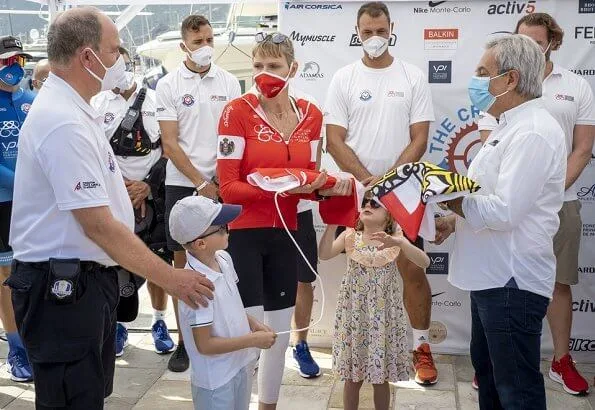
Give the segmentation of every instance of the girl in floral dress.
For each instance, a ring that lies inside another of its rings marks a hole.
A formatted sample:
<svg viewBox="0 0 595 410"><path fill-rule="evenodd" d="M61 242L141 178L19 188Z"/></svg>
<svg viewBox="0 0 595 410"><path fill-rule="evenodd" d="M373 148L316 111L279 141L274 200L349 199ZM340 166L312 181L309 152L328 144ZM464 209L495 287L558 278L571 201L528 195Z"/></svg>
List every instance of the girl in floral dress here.
<svg viewBox="0 0 595 410"><path fill-rule="evenodd" d="M333 347L333 369L345 383L343 397L344 410L358 409L360 388L364 382L373 384L375 410L388 410L390 403L390 389L388 383L409 379L409 359L406 335L406 322L403 305L402 283L397 267L396 260L399 252L404 252L405 256L420 267L425 268L430 264L429 256L413 245L403 236L400 228L394 228L392 219L386 210L373 200L365 198L356 229L348 229L334 239L337 226L328 226L321 240L318 257L323 260L330 259L345 251L348 259L348 269L343 278L338 296Z"/></svg>

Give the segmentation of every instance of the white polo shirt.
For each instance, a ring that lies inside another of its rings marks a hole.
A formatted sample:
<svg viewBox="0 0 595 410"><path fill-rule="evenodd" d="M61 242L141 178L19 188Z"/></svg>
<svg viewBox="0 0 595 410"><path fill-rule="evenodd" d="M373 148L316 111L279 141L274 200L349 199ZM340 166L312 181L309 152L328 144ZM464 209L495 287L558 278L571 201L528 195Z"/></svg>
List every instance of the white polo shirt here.
<svg viewBox="0 0 595 410"><path fill-rule="evenodd" d="M97 95L91 100L91 104L103 117L103 128L105 135L109 141L118 128L128 109L135 101L143 85L137 82L137 90L126 100L120 94L116 94L111 91L102 92ZM124 177L131 180L139 181L144 179L153 165L162 157L162 148L153 149L147 156L115 156ZM143 126L149 137L152 143L160 140L160 130L159 125L156 119L156 97L155 90L147 89L146 96L141 108Z"/></svg>
<svg viewBox="0 0 595 410"><path fill-rule="evenodd" d="M565 133L565 147L568 156L572 151L575 125L595 125L595 104L592 90L588 82L583 78L566 69L554 64L552 72L544 79L542 89L542 97L545 108L559 123ZM499 124L494 117L487 113L482 115L478 123L479 130L492 130ZM566 190L564 200L569 201L577 200L578 187L576 182Z"/></svg>
<svg viewBox="0 0 595 410"><path fill-rule="evenodd" d="M237 286L238 278L230 255L224 251L217 251L216 256L221 272L214 271L186 251L187 259L186 269L192 269L203 273L215 286L214 298L206 308L202 306L195 310L186 305L183 301L179 301L178 307L180 326L191 365L191 383L198 387L211 390L217 389L232 379L240 370L257 357L258 349L250 348L224 354L212 355L204 355L199 352L195 343L192 329L204 326L211 326L211 332L213 336L227 338L244 336L251 332L244 307Z"/></svg>
<svg viewBox="0 0 595 410"><path fill-rule="evenodd" d="M325 123L337 125L347 129L346 144L351 148L368 171L375 175L382 175L391 168L411 141L409 125L420 122L433 121L434 117L430 88L422 71L413 65L395 58L391 66L383 69L369 68L360 60L338 70L334 75L328 90L325 105Z"/></svg>
<svg viewBox="0 0 595 410"><path fill-rule="evenodd" d="M10 236L10 243L14 251L14 259L27 262L46 261L50 258L78 258L84 261L93 261L110 266L116 264L103 250L87 237L71 211L75 209L108 206L114 217L132 230L134 226L134 215L118 164L102 129L103 117L97 112L68 84L54 74L50 74L31 109L21 130L19 141L19 154L15 174L15 184Z"/></svg>
<svg viewBox="0 0 595 410"><path fill-rule="evenodd" d="M241 90L239 82L236 77L214 64L206 75L201 79L200 74L190 71L182 62L178 69L169 73L159 81L156 88L157 100L156 117L158 121L177 121L179 130L178 143L193 165L203 176L209 180L215 176L217 145L218 136L217 131L219 119L226 104L233 99L241 96ZM166 166L166 185L172 185L194 187L193 183L175 167L171 159Z"/></svg>
<svg viewBox="0 0 595 410"><path fill-rule="evenodd" d="M480 290L504 287L513 276L520 289L551 298L554 285L556 260L553 250L553 238L559 227L558 213L563 203L566 168L566 158L564 132L557 122L546 110L541 99L535 99L520 105L502 114L498 125L470 164L467 176L479 183L481 189L463 200L462 207L466 218L456 217L456 232L448 279L455 286L464 290Z"/></svg>

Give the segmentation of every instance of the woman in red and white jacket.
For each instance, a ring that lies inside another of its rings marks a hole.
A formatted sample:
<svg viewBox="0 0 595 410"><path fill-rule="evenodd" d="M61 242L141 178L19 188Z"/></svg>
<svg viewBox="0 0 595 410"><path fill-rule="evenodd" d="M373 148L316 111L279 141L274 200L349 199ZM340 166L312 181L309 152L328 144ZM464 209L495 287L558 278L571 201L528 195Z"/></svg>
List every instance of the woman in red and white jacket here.
<svg viewBox="0 0 595 410"><path fill-rule="evenodd" d="M321 111L309 100L292 96L288 90L288 80L296 74L298 68L291 39L280 33L268 34L260 33L256 37L257 44L253 50L253 68L255 88L227 105L220 120L217 165L221 196L226 203L243 205L242 214L230 225L229 250L239 277L238 287L248 313L257 317L276 332L289 329L295 303L297 284L297 251L284 229L274 202L274 194L251 185L247 181L247 176L257 168L300 168L315 169L320 150L319 144L323 118ZM285 353L289 340L289 334L279 335L273 348L261 352L258 379L260 409L275 409L283 374ZM320 190L328 178L324 172L310 184L299 187L278 198L279 208L289 229L297 230L297 206L300 199L315 200L320 197L351 194L350 180L339 181L332 189Z"/></svg>

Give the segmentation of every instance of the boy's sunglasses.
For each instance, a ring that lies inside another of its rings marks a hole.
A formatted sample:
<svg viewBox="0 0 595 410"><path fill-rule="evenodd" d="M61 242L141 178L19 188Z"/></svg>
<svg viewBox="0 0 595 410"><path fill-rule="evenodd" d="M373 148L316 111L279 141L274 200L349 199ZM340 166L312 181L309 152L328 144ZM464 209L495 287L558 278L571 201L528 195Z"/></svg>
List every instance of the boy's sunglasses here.
<svg viewBox="0 0 595 410"><path fill-rule="evenodd" d="M215 234L222 233L229 233L229 229L227 223L226 225L222 225L218 227L218 229L207 234L202 235L194 239L187 243L188 244L195 242L196 240L203 239Z"/></svg>
<svg viewBox="0 0 595 410"><path fill-rule="evenodd" d="M371 208L373 209L377 209L381 207L381 206L378 202L373 199L369 198L364 198L361 206L363 209L369 203Z"/></svg>
<svg viewBox="0 0 595 410"><path fill-rule="evenodd" d="M270 41L275 44L280 44L287 40L288 38L287 36L283 34L278 32L270 34L264 32L260 32L255 35L255 39L256 43L261 43L266 41Z"/></svg>

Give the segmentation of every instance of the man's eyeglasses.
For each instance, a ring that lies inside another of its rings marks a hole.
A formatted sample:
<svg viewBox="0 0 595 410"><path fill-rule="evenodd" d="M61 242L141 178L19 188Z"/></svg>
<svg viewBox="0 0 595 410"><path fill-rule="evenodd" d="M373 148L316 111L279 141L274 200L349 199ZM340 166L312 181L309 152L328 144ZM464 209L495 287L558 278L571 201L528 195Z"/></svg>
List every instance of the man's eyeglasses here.
<svg viewBox="0 0 595 410"><path fill-rule="evenodd" d="M188 244L195 242L197 240L206 238L215 234L224 233L229 233L229 230L228 225L221 225L216 230L206 234L200 236L192 240L187 243Z"/></svg>
<svg viewBox="0 0 595 410"><path fill-rule="evenodd" d="M255 39L256 43L261 43L266 41L270 41L275 44L280 44L287 40L288 38L287 36L283 34L278 32L270 34L264 32L260 32L255 35Z"/></svg>
<svg viewBox="0 0 595 410"><path fill-rule="evenodd" d="M369 202L371 208L373 209L377 209L381 207L381 206L378 202L373 199L369 198L364 198L366 199L363 199L361 207L364 209Z"/></svg>

